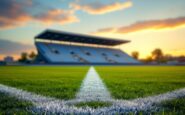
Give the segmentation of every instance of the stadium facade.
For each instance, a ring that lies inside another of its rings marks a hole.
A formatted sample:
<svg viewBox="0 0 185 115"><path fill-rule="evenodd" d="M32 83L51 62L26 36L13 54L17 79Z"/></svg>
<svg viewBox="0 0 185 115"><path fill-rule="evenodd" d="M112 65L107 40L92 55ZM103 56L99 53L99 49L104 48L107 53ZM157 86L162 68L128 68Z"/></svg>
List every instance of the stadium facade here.
<svg viewBox="0 0 185 115"><path fill-rule="evenodd" d="M140 64L140 62L134 59L124 52L119 49L114 47L117 46L130 42L130 41L125 40L111 39L100 37L85 35L72 33L59 31L51 30L45 30L45 31L35 37L35 43L38 53L38 60L40 63L57 64L116 64Z"/></svg>

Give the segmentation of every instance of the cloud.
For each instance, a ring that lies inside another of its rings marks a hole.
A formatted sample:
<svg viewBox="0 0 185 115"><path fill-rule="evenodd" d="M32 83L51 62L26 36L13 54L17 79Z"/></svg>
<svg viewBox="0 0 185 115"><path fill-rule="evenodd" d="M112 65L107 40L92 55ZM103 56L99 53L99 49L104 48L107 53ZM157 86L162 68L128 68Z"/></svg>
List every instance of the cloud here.
<svg viewBox="0 0 185 115"><path fill-rule="evenodd" d="M0 0L0 29L3 29L15 27L24 25L30 22L39 22L45 24L55 24L55 23L64 25L65 24L71 23L79 21L77 17L75 16L73 11L69 10L59 9L49 8L49 6L45 6L40 4L36 4L37 1L31 0L27 1L23 0ZM33 8L35 10L37 10L37 12L33 12Z"/></svg>
<svg viewBox="0 0 185 115"><path fill-rule="evenodd" d="M117 28L115 27L106 28L100 29L97 31L93 33L95 34L108 33L112 33L127 34L140 31L145 30L155 30L170 29L185 25L185 17L179 17L175 18L172 18L160 20L152 20L136 22L136 23L126 26L118 27Z"/></svg>
<svg viewBox="0 0 185 115"><path fill-rule="evenodd" d="M23 52L30 51L32 50L33 52L35 50L34 46L28 44L24 44L16 42L14 42L7 40L0 39L0 55L12 55L19 54Z"/></svg>
<svg viewBox="0 0 185 115"><path fill-rule="evenodd" d="M98 1L99 2L95 2L83 3L84 2L76 3L71 3L70 6L76 10L81 10L86 12L90 14L93 14L98 15L112 12L125 9L130 7L132 6L132 2L131 1L123 2L116 2L109 4L104 4Z"/></svg>
<svg viewBox="0 0 185 115"><path fill-rule="evenodd" d="M71 8L72 9L68 9L54 8L49 4L44 4L40 1L34 0L24 1L26 0L0 0L0 29L7 29L25 25L31 22L38 22L45 25L60 24L62 25L72 23L79 22L79 19L75 16L75 11L80 10L86 11L87 12L91 14L102 14L111 12L128 8L132 6L132 2L131 1L121 2L113 2L108 4L104 4L98 1L94 2L85 1L85 0L78 1L78 0L75 2L70 4Z"/></svg>
<svg viewBox="0 0 185 115"><path fill-rule="evenodd" d="M8 28L13 26L17 26L21 25L30 20L31 20L31 16L28 15L23 9L22 5L26 6L28 5L24 3L21 4L23 5L19 4L14 0L1 0L0 3L0 28Z"/></svg>
<svg viewBox="0 0 185 115"><path fill-rule="evenodd" d="M49 25L53 23L58 23L62 25L65 24L76 22L80 21L79 20L75 15L74 17L73 11L62 10L58 9L53 9L55 10L51 10L45 13L41 14L40 15L35 17L35 20L42 22L46 23L44 24L49 24Z"/></svg>

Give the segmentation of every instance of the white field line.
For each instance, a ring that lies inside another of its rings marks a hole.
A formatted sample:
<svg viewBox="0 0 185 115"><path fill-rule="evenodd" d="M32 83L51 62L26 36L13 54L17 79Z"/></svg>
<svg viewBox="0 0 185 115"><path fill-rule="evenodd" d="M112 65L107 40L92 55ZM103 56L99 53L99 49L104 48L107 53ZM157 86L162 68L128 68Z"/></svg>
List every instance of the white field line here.
<svg viewBox="0 0 185 115"><path fill-rule="evenodd" d="M79 91L76 96L76 99L87 101L108 101L112 100L111 96L109 92L104 84L100 78L98 74L94 68L95 67L90 67L90 68L86 76L81 85L81 87Z"/></svg>
<svg viewBox="0 0 185 115"><path fill-rule="evenodd" d="M170 92L165 93L154 96L150 96L145 98L139 98L131 100L127 101L129 100L114 100L114 106L118 106L120 108L124 108L125 110L129 110L133 111L138 110L144 110L144 111L153 109L157 109L156 106L156 104L158 104L162 102L163 101L171 100L174 99L178 98L183 97L185 96L185 88L184 88Z"/></svg>
<svg viewBox="0 0 185 115"><path fill-rule="evenodd" d="M160 103L162 101L169 100L185 96L185 88L178 90L155 96L153 96L145 98L141 98L128 101L129 100L112 100L113 105L109 107L94 109L87 107L82 108L78 108L72 105L72 106L67 105L72 102L77 103L80 101L76 100L72 100L66 101L60 100L53 98L41 96L39 95L18 89L3 85L0 84L0 92L7 93L10 95L17 97L19 99L32 102L35 106L36 107L32 108L32 111L38 113L44 112L49 113L55 113L55 114L59 113L68 114L66 113L85 114L112 114L117 113L134 112L141 111L139 110L146 111L156 109L155 106L152 106L156 103Z"/></svg>
<svg viewBox="0 0 185 115"><path fill-rule="evenodd" d="M84 101L83 99L75 99L66 101L48 97L43 96L32 93L15 88L0 84L0 92L6 93L13 96L17 97L19 99L32 102L34 104L34 108L31 108L32 111L37 113L44 112L48 113L49 114L59 114L57 113L64 114L72 113L77 114L108 114L123 113L128 112L147 111L156 110L157 108L156 106L152 106L154 105L161 102L162 101L169 100L185 96L185 88L170 92L162 94L156 96L152 96L144 98L140 98L132 100L118 100L110 99L110 100L113 104L112 106L103 108L93 109L89 107L79 108L76 107L72 104L78 103ZM71 104L73 105L68 105Z"/></svg>

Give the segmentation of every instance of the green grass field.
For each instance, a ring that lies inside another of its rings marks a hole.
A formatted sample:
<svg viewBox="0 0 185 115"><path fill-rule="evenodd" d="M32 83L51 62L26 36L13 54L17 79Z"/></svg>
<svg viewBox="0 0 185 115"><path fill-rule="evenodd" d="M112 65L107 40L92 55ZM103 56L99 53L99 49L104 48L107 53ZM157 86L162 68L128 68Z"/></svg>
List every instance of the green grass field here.
<svg viewBox="0 0 185 115"><path fill-rule="evenodd" d="M14 97L11 96L0 92L0 114L5 115L10 114L25 115L34 114L28 109L32 107L32 104L29 102L19 100ZM185 112L185 97L181 97L183 98L176 99L169 101L162 102L161 104L157 105L157 106L161 108L159 112L155 112L154 114L159 115L157 114L162 115L163 113L163 115L167 114L174 115L183 115ZM80 103L75 105L75 106L80 107L84 107L88 106L94 108L104 107L111 106L111 104L110 103L94 102L89 102L87 103ZM139 112L141 113L141 115L146 113L143 112ZM131 113L129 114L133 114L135 113Z"/></svg>
<svg viewBox="0 0 185 115"><path fill-rule="evenodd" d="M95 108L108 107L112 105L112 103L108 102L101 102L97 101L93 101L91 102L83 102L75 104L76 107L87 107L85 106L91 107L97 109Z"/></svg>
<svg viewBox="0 0 185 115"><path fill-rule="evenodd" d="M148 96L162 93L185 87L185 67L177 66L114 66L116 67L108 66L99 66L95 68L98 72L114 98L119 99L132 99L140 97L144 97ZM0 83L3 84L19 88L39 94L47 96L55 97L61 99L73 99L80 87L80 85L86 74L88 70L88 66L83 67L83 66L70 67L70 66L65 67L57 66L52 66L48 67L42 66L34 67L36 66L25 66L19 67L14 66L10 67L0 67Z"/></svg>
<svg viewBox="0 0 185 115"><path fill-rule="evenodd" d="M32 104L29 102L19 100L14 97L7 94L1 93L0 91L0 115L12 115L16 113L17 114L23 114L21 115L26 114L30 114L32 113L28 111L29 107L32 107Z"/></svg>
<svg viewBox="0 0 185 115"><path fill-rule="evenodd" d="M88 70L89 67L71 67L65 66L67 67L52 66L48 67L42 66L38 67L26 66L19 67L17 66L13 66L11 67L0 67L0 84L3 84L23 89L29 91L46 96L57 97L55 98L64 99L70 99L74 98L76 93L78 90L85 75Z"/></svg>
<svg viewBox="0 0 185 115"><path fill-rule="evenodd" d="M169 101L165 101L158 105L160 108L161 106L161 112L162 114L166 114L171 115L169 114L174 115L184 115L185 111L185 97L182 97L178 99L174 99Z"/></svg>
<svg viewBox="0 0 185 115"><path fill-rule="evenodd" d="M97 71L112 95L116 99L132 99L140 97L144 97L158 94L163 93L177 89L185 87L185 66L95 66ZM39 94L41 95L53 97L66 100L75 98L75 94L77 93L84 78L89 68L88 66L35 66L9 66L5 67L0 67L0 84L2 84L18 88ZM29 102L26 102L15 99L14 97L8 96L6 94L0 93L0 101L0 109L1 113L7 113L9 109L13 113L27 113L26 109L31 105ZM157 105L162 107L160 114L166 113L173 114L183 113L185 109L185 105L184 104L185 100L183 96L183 98L177 99L170 101L164 102L160 105ZM95 108L111 105L108 103L88 102L90 103L80 103L75 106L79 107L88 106ZM8 108L7 109L3 111L4 108ZM9 102L6 104L2 103Z"/></svg>
<svg viewBox="0 0 185 115"><path fill-rule="evenodd" d="M112 96L117 99L132 99L140 97L144 97L152 95L154 95L181 88L185 87L185 67L177 66L124 66L110 67L112 66L103 67L99 66L101 67L96 67L96 69L111 93Z"/></svg>

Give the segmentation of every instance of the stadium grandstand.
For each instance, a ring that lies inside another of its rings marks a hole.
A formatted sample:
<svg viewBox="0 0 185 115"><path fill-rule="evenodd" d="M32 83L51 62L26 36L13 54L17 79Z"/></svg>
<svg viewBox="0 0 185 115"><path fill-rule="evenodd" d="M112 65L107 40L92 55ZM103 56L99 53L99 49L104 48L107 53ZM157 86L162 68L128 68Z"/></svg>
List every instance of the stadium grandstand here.
<svg viewBox="0 0 185 115"><path fill-rule="evenodd" d="M119 49L120 48L115 48L115 47L125 43L131 42L126 40L110 39L101 37L85 35L72 33L53 30L46 30L43 32L35 37L35 44L38 51L38 60L40 63L57 64L139 64L140 62L134 59L124 52Z"/></svg>

